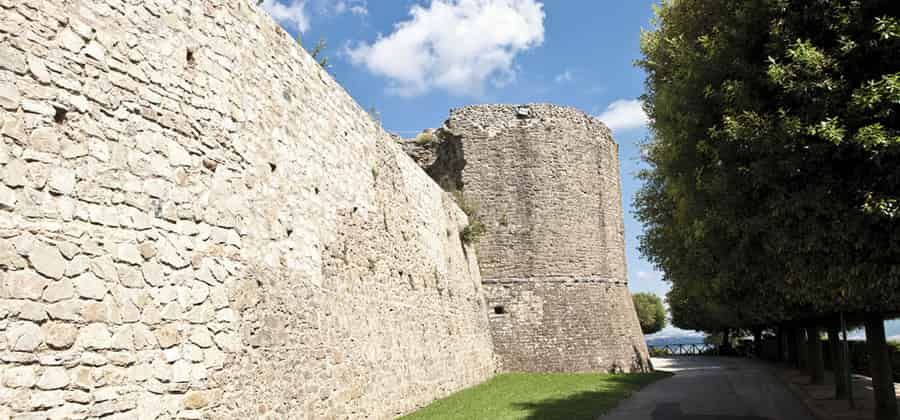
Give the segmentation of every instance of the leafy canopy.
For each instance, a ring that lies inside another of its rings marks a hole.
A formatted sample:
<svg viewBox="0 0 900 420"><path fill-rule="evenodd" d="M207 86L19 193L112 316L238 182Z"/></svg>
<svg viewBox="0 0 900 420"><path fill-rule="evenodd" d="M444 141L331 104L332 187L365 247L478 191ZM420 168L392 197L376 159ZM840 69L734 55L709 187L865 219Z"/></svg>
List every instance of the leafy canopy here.
<svg viewBox="0 0 900 420"><path fill-rule="evenodd" d="M645 183L635 201L638 217L645 225L640 250L663 271L673 290L668 297L674 324L684 328L712 330L819 316L836 312L896 312L900 303L900 240L900 187L900 2L892 0L845 1L733 0L668 0L657 8L653 29L642 34L643 59L638 63L647 73L645 108L651 119L652 140L644 147L649 169L640 174Z"/></svg>
<svg viewBox="0 0 900 420"><path fill-rule="evenodd" d="M661 331L666 325L666 312L661 299L654 294L648 293L637 293L632 296L634 304L643 334L652 334Z"/></svg>

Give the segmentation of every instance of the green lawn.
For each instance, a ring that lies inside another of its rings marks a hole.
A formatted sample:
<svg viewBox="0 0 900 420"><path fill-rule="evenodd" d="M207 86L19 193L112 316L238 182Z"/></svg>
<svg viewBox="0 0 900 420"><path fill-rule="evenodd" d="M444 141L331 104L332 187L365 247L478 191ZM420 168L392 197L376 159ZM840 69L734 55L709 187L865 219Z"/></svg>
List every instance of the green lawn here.
<svg viewBox="0 0 900 420"><path fill-rule="evenodd" d="M406 420L482 419L501 420L521 419L536 420L593 420L616 405L631 393L654 381L670 375L665 373L634 374L628 375L594 374L541 374L513 373L500 375L482 384L453 394L401 419Z"/></svg>

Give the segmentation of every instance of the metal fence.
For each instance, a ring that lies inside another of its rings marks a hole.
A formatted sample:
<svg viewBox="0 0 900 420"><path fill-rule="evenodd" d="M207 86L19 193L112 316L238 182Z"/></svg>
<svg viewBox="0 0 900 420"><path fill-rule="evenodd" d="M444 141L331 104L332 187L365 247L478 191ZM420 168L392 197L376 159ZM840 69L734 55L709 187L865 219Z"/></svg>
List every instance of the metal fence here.
<svg viewBox="0 0 900 420"><path fill-rule="evenodd" d="M719 355L719 349L717 345L713 344L667 344L663 345L652 345L648 346L651 356L688 356L711 355Z"/></svg>

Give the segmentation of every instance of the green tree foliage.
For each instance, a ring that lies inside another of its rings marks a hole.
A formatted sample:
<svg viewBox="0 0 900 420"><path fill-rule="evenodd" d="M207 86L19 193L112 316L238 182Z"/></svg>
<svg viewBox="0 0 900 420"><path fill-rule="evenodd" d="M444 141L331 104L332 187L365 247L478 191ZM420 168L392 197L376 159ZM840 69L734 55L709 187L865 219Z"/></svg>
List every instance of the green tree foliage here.
<svg viewBox="0 0 900 420"><path fill-rule="evenodd" d="M842 1L736 0L669 0L658 8L653 30L641 34L644 57L638 64L648 73L644 102L651 121L652 140L644 148L649 169L641 174L645 184L636 199L637 216L647 227L641 238L641 251L664 271L673 286L668 298L675 326L712 331L790 319L803 319L838 312L897 312L900 301L900 201L900 2L893 0Z"/></svg>
<svg viewBox="0 0 900 420"><path fill-rule="evenodd" d="M661 331L666 325L666 312L661 299L654 294L648 293L637 293L632 296L634 304L643 334L652 334Z"/></svg>

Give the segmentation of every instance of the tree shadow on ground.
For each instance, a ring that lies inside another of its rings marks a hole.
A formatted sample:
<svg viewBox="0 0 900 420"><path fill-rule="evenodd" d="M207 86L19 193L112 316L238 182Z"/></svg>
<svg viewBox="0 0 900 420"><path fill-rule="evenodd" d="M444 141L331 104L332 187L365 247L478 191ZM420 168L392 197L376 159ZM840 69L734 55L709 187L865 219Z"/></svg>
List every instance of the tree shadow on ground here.
<svg viewBox="0 0 900 420"><path fill-rule="evenodd" d="M683 414L680 403L662 403L657 405L652 414L652 420L771 420L767 418L756 416L715 415Z"/></svg>
<svg viewBox="0 0 900 420"><path fill-rule="evenodd" d="M595 390L576 393L559 398L546 399L538 401L513 403L516 408L527 411L526 420L596 420L599 415L608 411L624 399L631 393L659 378L646 375L618 375L604 379ZM658 373L656 375L671 376Z"/></svg>
<svg viewBox="0 0 900 420"><path fill-rule="evenodd" d="M532 403L522 403L516 404L517 407L528 410L527 420L595 420L602 414L614 406L619 401L620 396L601 391L592 391L575 394L565 398L555 399L550 399ZM768 418L755 416L717 415L684 414L679 403L664 403L657 405L651 415L651 420L772 420Z"/></svg>

